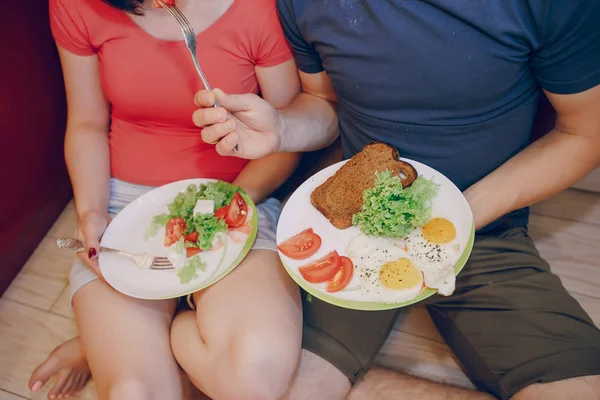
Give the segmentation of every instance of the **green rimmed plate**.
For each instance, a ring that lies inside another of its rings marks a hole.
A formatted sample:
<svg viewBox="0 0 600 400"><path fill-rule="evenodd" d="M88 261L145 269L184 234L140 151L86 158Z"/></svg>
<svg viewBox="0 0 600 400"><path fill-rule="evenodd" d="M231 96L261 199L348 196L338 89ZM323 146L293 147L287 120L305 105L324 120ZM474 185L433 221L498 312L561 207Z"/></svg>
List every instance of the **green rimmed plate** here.
<svg viewBox="0 0 600 400"><path fill-rule="evenodd" d="M228 235L225 245L218 250L199 253L206 265L205 270L197 270L198 277L183 285L175 270L141 270L132 261L117 254L101 252L99 256L100 269L107 282L116 290L132 297L155 300L180 297L203 289L217 282L231 272L244 258L250 250L256 238L258 226L258 217L255 205L249 197L242 192L242 196L247 203L249 212L248 216L252 229L250 235L236 236L236 241ZM216 181L212 179L191 179L171 183L152 190L127 205L110 223L101 240L101 245L134 253L145 253L157 256L167 256L167 248L163 246L164 234L164 227L154 236L146 241L144 235L154 216L167 212L167 207L179 192L183 191L191 184L200 184Z"/></svg>
<svg viewBox="0 0 600 400"><path fill-rule="evenodd" d="M310 198L312 191L336 172L347 161L341 161L315 174L300 186L287 201L281 215L277 230L277 244L310 227L322 237L322 245L318 252L310 258L300 261L291 259L280 253L281 259L287 271L297 284L312 296L337 306L357 310L384 310L404 307L421 301L435 294L435 290L426 288L415 298L409 301L399 303L385 304L365 300L358 289L359 284L356 272L347 288L337 293L329 293L325 291L326 284L312 284L304 280L298 271L299 267L319 258L336 249L340 255L346 255L346 247L353 238L360 234L360 229L353 227L343 230L335 228L311 203ZM454 268L456 276L462 270L470 255L473 245L475 233L473 217L470 207L460 190L447 178L437 171L421 163L407 159L401 159L412 164L421 176L432 180L441 186L433 202L432 217L443 216L453 222L456 228L460 255L455 264Z"/></svg>

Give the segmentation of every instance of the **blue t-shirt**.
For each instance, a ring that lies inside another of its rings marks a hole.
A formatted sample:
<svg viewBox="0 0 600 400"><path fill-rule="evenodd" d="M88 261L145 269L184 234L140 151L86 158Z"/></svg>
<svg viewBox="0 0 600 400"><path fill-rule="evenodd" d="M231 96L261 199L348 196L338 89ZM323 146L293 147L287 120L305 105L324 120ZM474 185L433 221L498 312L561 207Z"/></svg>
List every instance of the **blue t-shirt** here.
<svg viewBox="0 0 600 400"><path fill-rule="evenodd" d="M600 0L278 0L278 9L285 34L292 47L299 70L308 73L326 71L333 82L339 101L339 124L345 158L351 157L373 140L389 143L397 148L402 156L422 162L442 172L462 190L480 180L529 144L532 126L542 88L552 93L567 94L581 92L600 84ZM528 210L520 210L507 219L513 225L527 224Z"/></svg>

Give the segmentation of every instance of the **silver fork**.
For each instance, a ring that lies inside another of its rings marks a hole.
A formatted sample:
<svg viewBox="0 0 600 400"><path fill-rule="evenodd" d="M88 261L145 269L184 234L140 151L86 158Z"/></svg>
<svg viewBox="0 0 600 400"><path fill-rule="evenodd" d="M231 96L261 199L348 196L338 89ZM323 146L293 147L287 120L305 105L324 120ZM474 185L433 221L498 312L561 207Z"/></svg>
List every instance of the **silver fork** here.
<svg viewBox="0 0 600 400"><path fill-rule="evenodd" d="M136 254L114 249L104 247L100 247L100 251L116 253L129 258L134 261L138 268L145 269L163 270L174 269L174 267L167 257L157 257L146 254ZM65 250L78 251L82 251L86 250L86 247L80 240L72 238L58 238L56 242L58 247Z"/></svg>
<svg viewBox="0 0 600 400"><path fill-rule="evenodd" d="M191 55L192 60L206 90L210 91L211 88L201 68L197 59L196 52L197 45L195 33L191 25L183 13L174 5L168 5L160 0L156 0L158 4L167 11L179 26L182 32L188 49ZM215 102L214 107L219 107L218 102Z"/></svg>

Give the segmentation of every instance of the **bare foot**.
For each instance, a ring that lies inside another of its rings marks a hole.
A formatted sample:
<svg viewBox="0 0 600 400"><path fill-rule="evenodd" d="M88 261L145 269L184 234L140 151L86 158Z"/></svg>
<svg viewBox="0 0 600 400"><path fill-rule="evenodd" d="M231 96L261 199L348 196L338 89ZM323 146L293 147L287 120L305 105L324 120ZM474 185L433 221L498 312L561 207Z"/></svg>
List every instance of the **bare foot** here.
<svg viewBox="0 0 600 400"><path fill-rule="evenodd" d="M48 399L60 399L67 398L83 389L90 378L91 373L78 336L63 343L54 349L47 359L41 364L36 369L32 374L29 383L29 388L34 392L38 392L42 387L52 376L57 375L57 381L48 394Z"/></svg>

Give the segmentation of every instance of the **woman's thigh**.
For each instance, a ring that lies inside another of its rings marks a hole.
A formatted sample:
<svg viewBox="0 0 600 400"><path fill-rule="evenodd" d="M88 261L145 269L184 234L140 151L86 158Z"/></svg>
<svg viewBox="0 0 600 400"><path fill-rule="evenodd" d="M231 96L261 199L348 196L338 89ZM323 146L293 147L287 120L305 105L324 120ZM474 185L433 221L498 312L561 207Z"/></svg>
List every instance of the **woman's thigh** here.
<svg viewBox="0 0 600 400"><path fill-rule="evenodd" d="M299 289L285 271L276 252L268 250L253 250L234 271L216 284L193 295L197 310L195 327L188 315L175 320L172 333L172 345L178 360L193 381L210 395L221 393L221 389L241 393L256 393L259 399L261 393L272 394L285 392L296 370L299 361L301 348L302 316ZM198 338L194 347L189 340L192 330ZM231 396L223 395L225 399Z"/></svg>
<svg viewBox="0 0 600 400"><path fill-rule="evenodd" d="M77 324L83 346L101 399L115 398L144 399L177 399L182 397L181 381L178 366L172 354L169 339L169 332L175 308L175 300L149 301L131 298L116 291L99 278L78 289L73 298L73 305Z"/></svg>

